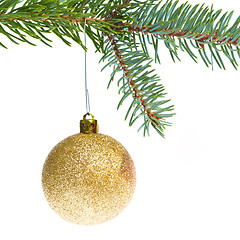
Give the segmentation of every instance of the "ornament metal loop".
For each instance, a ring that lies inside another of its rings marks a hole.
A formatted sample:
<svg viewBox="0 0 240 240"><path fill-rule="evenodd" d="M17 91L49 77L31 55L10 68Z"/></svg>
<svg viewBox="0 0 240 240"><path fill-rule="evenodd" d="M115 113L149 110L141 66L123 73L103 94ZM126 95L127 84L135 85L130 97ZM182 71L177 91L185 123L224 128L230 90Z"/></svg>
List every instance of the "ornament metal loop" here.
<svg viewBox="0 0 240 240"><path fill-rule="evenodd" d="M97 120L95 120L93 115L92 114L88 112L89 113L87 113L83 116L83 120L80 121L80 133L87 133L85 134L93 133L97 133L98 131L98 125ZM86 119L87 116L91 116L93 118L91 119Z"/></svg>

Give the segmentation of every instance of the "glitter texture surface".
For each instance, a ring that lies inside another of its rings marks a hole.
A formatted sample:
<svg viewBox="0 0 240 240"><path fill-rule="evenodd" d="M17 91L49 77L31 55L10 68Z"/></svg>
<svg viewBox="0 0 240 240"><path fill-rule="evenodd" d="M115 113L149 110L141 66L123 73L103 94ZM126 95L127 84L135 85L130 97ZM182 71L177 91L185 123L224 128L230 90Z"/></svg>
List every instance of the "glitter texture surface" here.
<svg viewBox="0 0 240 240"><path fill-rule="evenodd" d="M66 220L74 223L86 225L97 224L110 220L119 214L129 203L134 193L136 182L136 174L134 164L127 150L117 141L109 136L98 133L85 134L83 133L77 133L65 139L56 145L49 154L43 166L42 179L42 183L44 194L51 208L61 217Z"/></svg>

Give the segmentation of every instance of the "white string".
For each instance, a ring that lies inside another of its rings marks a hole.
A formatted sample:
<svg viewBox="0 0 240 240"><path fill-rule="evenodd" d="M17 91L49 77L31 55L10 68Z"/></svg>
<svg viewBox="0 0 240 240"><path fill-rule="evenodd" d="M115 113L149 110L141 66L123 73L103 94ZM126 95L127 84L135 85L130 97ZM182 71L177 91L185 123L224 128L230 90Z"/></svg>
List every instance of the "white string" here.
<svg viewBox="0 0 240 240"><path fill-rule="evenodd" d="M86 50L85 52L85 90L86 106L86 112L89 113L90 111L90 106L89 93L87 85L87 63L86 54ZM84 45L86 48L86 34L85 30L86 24L86 19L85 17L84 30Z"/></svg>

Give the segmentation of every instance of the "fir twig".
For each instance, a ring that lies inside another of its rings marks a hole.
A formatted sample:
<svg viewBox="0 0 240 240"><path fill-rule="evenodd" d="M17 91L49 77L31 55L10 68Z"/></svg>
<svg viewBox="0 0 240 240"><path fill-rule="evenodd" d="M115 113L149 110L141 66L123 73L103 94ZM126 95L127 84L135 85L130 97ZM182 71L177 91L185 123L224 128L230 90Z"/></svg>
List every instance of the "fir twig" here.
<svg viewBox="0 0 240 240"><path fill-rule="evenodd" d="M106 66L110 64L114 64L118 67L114 71L110 80L111 84L112 79L117 71L122 70L125 74L118 80L118 85L122 84L119 92L123 92L123 96L118 106L119 107L128 96L132 95L133 100L127 112L125 119L130 118L129 126L131 125L142 116L144 117L144 121L139 130L143 128L145 134L149 134L149 123L153 126L162 137L164 136L163 131L166 125L171 125L169 122L165 121L166 118L171 117L173 113L168 114L165 112L173 110L173 106L163 107L169 100L158 100L165 96L164 87L158 83L160 80L157 75L149 75L154 71L146 71L150 67L151 60L143 53L136 51L122 51L123 48L131 48L129 42L124 41L124 37L117 42L116 37L114 40L114 36L106 34L112 47L113 48L107 47L105 50L105 56L101 60L109 59L109 62Z"/></svg>
<svg viewBox="0 0 240 240"><path fill-rule="evenodd" d="M52 33L59 37L66 44L71 46L71 40L76 42L86 51L79 33L83 32L84 23L86 18L86 33L98 51L104 54L102 60L109 60L108 65L116 65L109 83L113 80L114 75L119 71L123 71L124 75L118 81L123 97L120 102L119 107L128 96L132 95L133 99L126 116L130 118L130 126L141 117L144 121L140 128L144 128L144 134L149 132L150 124L163 136L163 131L166 125L171 125L164 119L172 116L173 106L163 107L170 100L161 100L165 95L163 86L158 83L160 79L150 68L151 57L149 51L149 46L153 46L155 61L160 63L159 48L159 42L163 41L165 46L169 51L173 61L180 60L177 51L181 50L187 53L196 63L199 55L207 67L212 64L212 57L219 67L225 69L224 58L229 60L235 69L237 68L240 55L240 15L230 27L229 23L232 18L233 12L222 13L222 10L215 10L211 7L198 4L192 5L187 2L180 4L178 0L150 0L146 1L132 0L99 0L0 0L0 32L14 43L25 42L34 46L36 44L31 40L38 40L51 47L51 40L48 36ZM0 46L7 47L0 38Z"/></svg>

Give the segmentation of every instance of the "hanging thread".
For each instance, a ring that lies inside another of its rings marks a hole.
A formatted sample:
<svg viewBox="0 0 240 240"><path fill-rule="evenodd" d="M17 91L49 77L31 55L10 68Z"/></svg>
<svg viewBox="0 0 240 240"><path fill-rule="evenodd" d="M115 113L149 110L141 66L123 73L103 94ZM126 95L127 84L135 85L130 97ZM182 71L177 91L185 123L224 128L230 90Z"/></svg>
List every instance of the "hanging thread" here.
<svg viewBox="0 0 240 240"><path fill-rule="evenodd" d="M87 85L87 63L86 50L85 53L85 90L86 106L86 112L89 113L90 111L90 106L89 93ZM86 49L86 29L85 31L86 27L86 19L85 17L84 28L84 45Z"/></svg>

